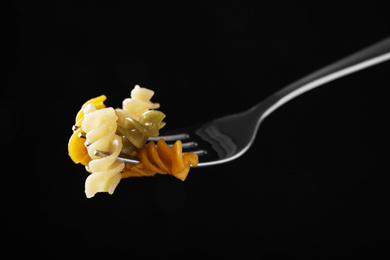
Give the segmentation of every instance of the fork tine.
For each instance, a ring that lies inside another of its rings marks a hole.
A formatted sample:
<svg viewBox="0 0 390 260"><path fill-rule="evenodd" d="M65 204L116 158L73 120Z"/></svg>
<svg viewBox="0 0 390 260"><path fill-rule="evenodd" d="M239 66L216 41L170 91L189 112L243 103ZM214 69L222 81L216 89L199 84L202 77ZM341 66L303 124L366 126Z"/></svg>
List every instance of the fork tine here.
<svg viewBox="0 0 390 260"><path fill-rule="evenodd" d="M182 149L186 149L198 147L198 143L194 142L185 142L183 143L182 144ZM171 147L174 145L168 145Z"/></svg>
<svg viewBox="0 0 390 260"><path fill-rule="evenodd" d="M170 135L155 137L157 138L150 138L148 139L148 143L154 141L152 142L156 142L160 139L162 139L167 142L168 146L172 148L172 147L177 140L181 140L182 141L182 145L183 153L185 152L189 152L196 153L198 156L207 154L207 151L203 149L195 149L199 146L197 142L193 141L189 141L187 142L184 140L189 138L188 134L183 133L183 134Z"/></svg>
<svg viewBox="0 0 390 260"><path fill-rule="evenodd" d="M207 151L205 150L197 150L195 151L189 151L189 152L197 154L199 156L206 155L207 153Z"/></svg>
<svg viewBox="0 0 390 260"><path fill-rule="evenodd" d="M78 137L81 138L86 139L86 135L85 135L80 132L79 134L78 132Z"/></svg>
<svg viewBox="0 0 390 260"><path fill-rule="evenodd" d="M198 145L198 142L193 141L189 141L187 142L184 140L189 139L190 135L184 133L182 134L159 136L155 138L149 138L147 143L152 142L156 142L160 139L163 139L166 143L167 141L168 146L172 148L172 147L177 140L181 140L182 141L182 145L183 153L188 152L196 153L199 156L208 154L206 153L208 152L204 149L197 149Z"/></svg>
<svg viewBox="0 0 390 260"><path fill-rule="evenodd" d="M152 137L148 138L148 141L152 141L156 142L160 139L165 139L163 140L167 142L181 140L185 140L189 138L189 135L185 133L181 133L179 134L165 135L161 135L157 137Z"/></svg>
<svg viewBox="0 0 390 260"><path fill-rule="evenodd" d="M172 147L174 142L178 140L182 140L182 145L183 153L188 152L194 153L198 155L199 156L206 155L207 151L203 149L196 150L197 146L198 148L198 143L194 141L191 141L185 142L186 139L189 139L189 134L183 133L179 133L181 134L164 135L156 137L152 137L148 138L148 143L152 141L156 142L160 139L162 139L168 143L169 147ZM124 154L120 154L117 159L126 163L135 164L136 164L140 162L138 158L133 156L129 156ZM94 155L99 156L105 157L110 155L109 153L100 151L94 151ZM86 135L79 133L78 136L80 138L86 139ZM86 146L90 145L86 143Z"/></svg>
<svg viewBox="0 0 390 260"><path fill-rule="evenodd" d="M141 162L140 161L137 157L133 156L126 155L124 154L120 154L116 159L125 163L133 164L137 164ZM110 153L96 150L94 151L94 155L102 157L105 157L110 155ZM199 156L201 156L207 154L207 151L203 150L198 150L200 151L191 151Z"/></svg>
<svg viewBox="0 0 390 260"><path fill-rule="evenodd" d="M136 164L138 164L140 162L138 158L137 157L123 154L120 154L117 158L117 160L119 160L125 163ZM111 155L109 154L111 153L95 150L93 154L97 156L104 157Z"/></svg>

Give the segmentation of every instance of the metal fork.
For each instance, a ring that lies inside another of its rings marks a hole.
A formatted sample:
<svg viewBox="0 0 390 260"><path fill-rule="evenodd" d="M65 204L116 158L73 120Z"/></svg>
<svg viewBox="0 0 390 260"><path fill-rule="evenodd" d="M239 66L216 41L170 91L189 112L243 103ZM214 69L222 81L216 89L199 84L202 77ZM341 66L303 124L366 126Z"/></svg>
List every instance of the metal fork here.
<svg viewBox="0 0 390 260"><path fill-rule="evenodd" d="M183 144L183 152L196 152L199 156L199 162L198 167L210 166L225 163L236 159L245 153L250 147L255 139L260 123L275 110L294 98L306 92L329 82L377 64L390 60L390 37L389 37L357 52L308 75L283 88L259 103L248 110L240 113L226 116L219 118L191 127L167 131L162 135L156 138L149 138L149 141L157 141L162 137L168 144L180 139ZM132 164L139 163L139 160L135 157L120 155L117 159ZM95 155L104 156L110 155L99 151L95 151Z"/></svg>

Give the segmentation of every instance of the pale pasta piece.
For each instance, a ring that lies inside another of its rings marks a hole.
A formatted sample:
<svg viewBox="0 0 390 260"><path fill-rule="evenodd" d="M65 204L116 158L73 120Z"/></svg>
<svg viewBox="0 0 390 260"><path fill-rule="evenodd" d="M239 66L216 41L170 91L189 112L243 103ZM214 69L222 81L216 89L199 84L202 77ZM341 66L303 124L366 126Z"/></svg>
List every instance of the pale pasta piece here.
<svg viewBox="0 0 390 260"><path fill-rule="evenodd" d="M125 117L130 117L136 120L139 120L140 116L145 112L151 109L156 109L160 107L160 103L152 103L150 100L154 94L154 91L151 90L146 88L142 88L138 85L137 84L131 92L131 98L126 98L123 102L122 104L123 110L130 114Z"/></svg>
<svg viewBox="0 0 390 260"><path fill-rule="evenodd" d="M122 126L124 125L124 122L126 118L131 118L135 120L139 120L139 117L137 117L124 110L124 109L117 108L116 107L115 112L118 118L117 121L118 124Z"/></svg>
<svg viewBox="0 0 390 260"><path fill-rule="evenodd" d="M86 135L86 141L88 145L87 149L89 155L92 159L88 165L89 170L91 173L86 180L85 187L86 196L89 198L93 197L98 192L107 192L111 195L119 183L121 178L121 172L124 167L124 163L116 160L122 149L122 143L121 138L115 134L117 126L117 117L113 108L105 108L97 110L94 104L88 104L84 110L84 119L81 126ZM102 157L96 156L92 153L96 150L102 151L110 153L110 156Z"/></svg>

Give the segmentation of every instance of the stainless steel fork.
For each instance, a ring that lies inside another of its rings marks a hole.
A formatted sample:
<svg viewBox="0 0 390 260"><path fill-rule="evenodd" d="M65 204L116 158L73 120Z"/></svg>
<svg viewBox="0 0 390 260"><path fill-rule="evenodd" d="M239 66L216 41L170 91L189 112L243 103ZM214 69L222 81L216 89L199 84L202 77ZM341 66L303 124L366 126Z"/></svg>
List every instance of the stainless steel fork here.
<svg viewBox="0 0 390 260"><path fill-rule="evenodd" d="M250 147L254 141L260 124L264 119L281 106L296 97L306 92L331 81L380 63L390 60L390 37L389 37L325 67L302 78L283 88L259 103L248 110L240 113L226 116L219 118L191 127L167 131L162 135L156 138L150 138L149 141L156 141L162 137L168 143L180 140L183 142L183 152L196 152L199 156L199 162L198 167L210 166L225 163L236 159L245 153ZM117 158L127 163L138 163L138 158L121 155ZM108 154L96 151L97 155L104 156Z"/></svg>

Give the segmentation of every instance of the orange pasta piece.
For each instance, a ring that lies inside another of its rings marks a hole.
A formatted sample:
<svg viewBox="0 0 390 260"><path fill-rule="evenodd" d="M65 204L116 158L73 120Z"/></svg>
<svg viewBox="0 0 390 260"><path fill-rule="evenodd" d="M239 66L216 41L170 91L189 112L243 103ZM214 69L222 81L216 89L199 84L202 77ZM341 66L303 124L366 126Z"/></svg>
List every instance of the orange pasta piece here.
<svg viewBox="0 0 390 260"><path fill-rule="evenodd" d="M140 177L142 176L138 174L133 172L130 170L124 169L122 173L121 172L121 177L122 179L126 178L135 177Z"/></svg>
<svg viewBox="0 0 390 260"><path fill-rule="evenodd" d="M194 153L184 153L183 157L185 161L185 163L191 164L192 165L196 167L198 165L199 161L198 155Z"/></svg>
<svg viewBox="0 0 390 260"><path fill-rule="evenodd" d="M157 152L162 161L165 163L169 170L169 172L171 171L172 163L173 158L174 156L173 152L166 142L162 139L159 139L158 143L157 144Z"/></svg>
<svg viewBox="0 0 390 260"><path fill-rule="evenodd" d="M184 165L182 151L182 142L179 140L175 142L172 148L173 153L172 170L172 174L176 174L183 171L185 167Z"/></svg>
<svg viewBox="0 0 390 260"><path fill-rule="evenodd" d="M172 175L176 176L175 177L183 181L187 178L190 168L190 166L189 166L185 168L181 171Z"/></svg>
<svg viewBox="0 0 390 260"><path fill-rule="evenodd" d="M156 146L154 142L150 142L147 146L147 154L151 161L157 165L161 171L158 173L163 174L167 174L170 172L169 168L163 161L158 154Z"/></svg>
<svg viewBox="0 0 390 260"><path fill-rule="evenodd" d="M143 176L138 173L136 173L132 171L131 172L131 167L134 165L129 164L125 164L125 168L122 171L121 176L122 174L121 178L124 179L122 178L136 177L140 177Z"/></svg>
<svg viewBox="0 0 390 260"><path fill-rule="evenodd" d="M143 167L143 165L141 162L140 164L134 165L129 169L124 169L122 174L122 178L133 177L141 177L154 176L156 173Z"/></svg>
<svg viewBox="0 0 390 260"><path fill-rule="evenodd" d="M183 159L184 169L181 171L174 174L175 177L180 179L180 180L184 181L188 175L190 168L190 164L196 167L198 163L198 156L194 153L184 153L182 157Z"/></svg>
<svg viewBox="0 0 390 260"><path fill-rule="evenodd" d="M138 155L142 163L143 167L156 173L162 174L166 174L168 172L165 172L160 168L152 163L153 157L154 156L149 157L148 154L148 147L150 147L152 144L153 146L155 145L150 143L148 146L142 148L142 149L139 150L139 155ZM157 152L156 155L158 156ZM148 159L152 159L150 160Z"/></svg>
<svg viewBox="0 0 390 260"><path fill-rule="evenodd" d="M170 174L184 181L186 178L190 169L190 165L198 166L198 156L194 153L182 153L182 143L180 140L176 141L171 149L162 138L157 142L157 149L154 142L151 142L146 146L138 150L138 156L141 162L136 165L127 165L122 175L122 178L141 176L152 176L157 173L162 174Z"/></svg>

